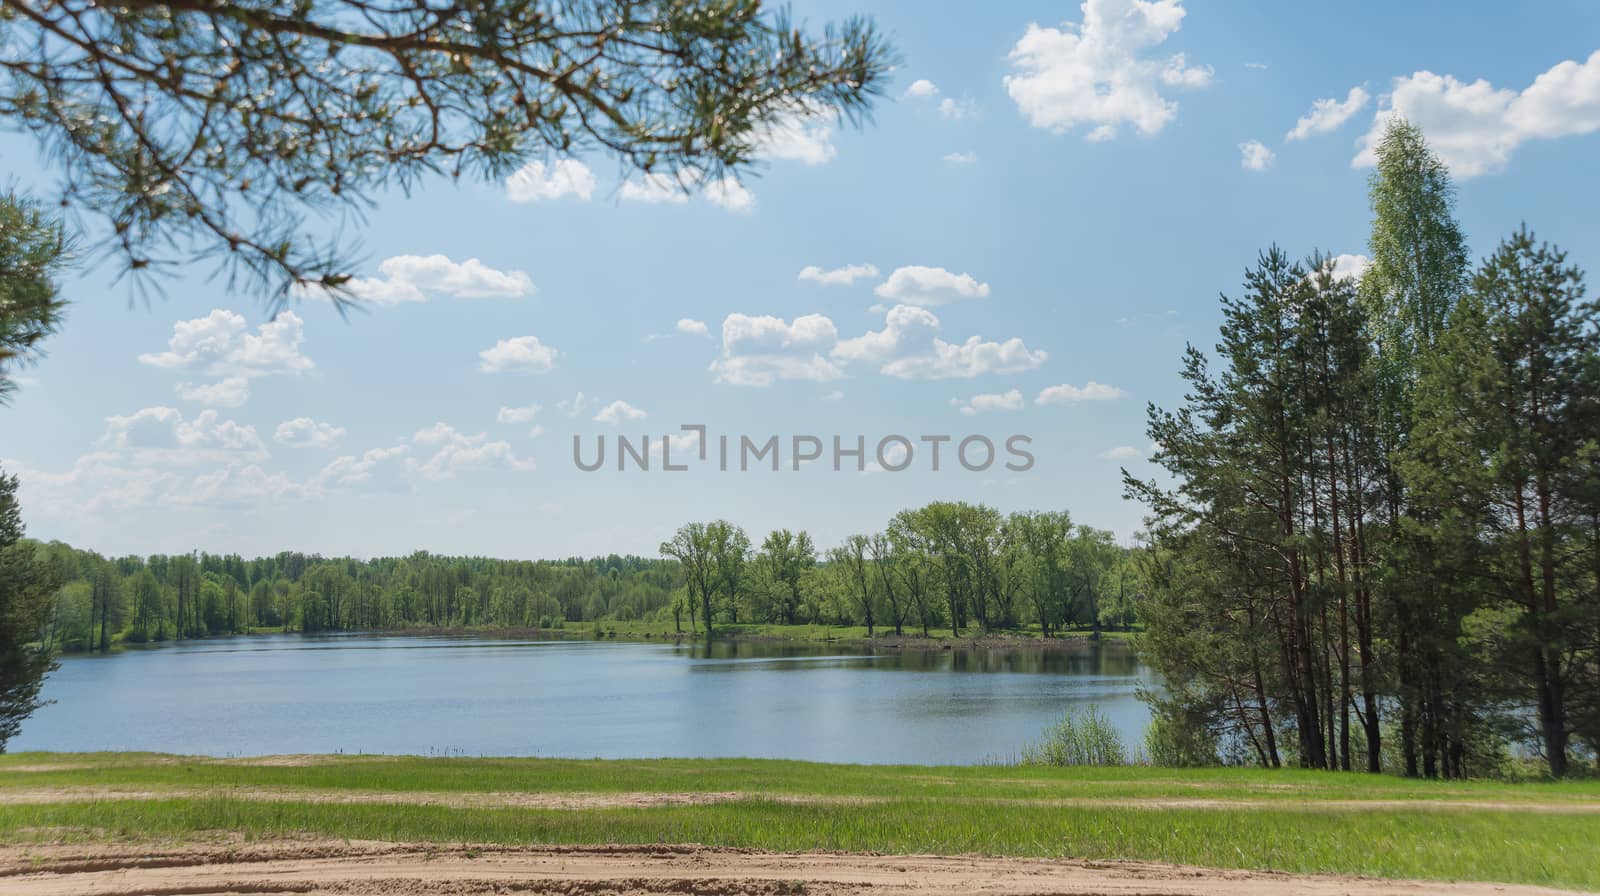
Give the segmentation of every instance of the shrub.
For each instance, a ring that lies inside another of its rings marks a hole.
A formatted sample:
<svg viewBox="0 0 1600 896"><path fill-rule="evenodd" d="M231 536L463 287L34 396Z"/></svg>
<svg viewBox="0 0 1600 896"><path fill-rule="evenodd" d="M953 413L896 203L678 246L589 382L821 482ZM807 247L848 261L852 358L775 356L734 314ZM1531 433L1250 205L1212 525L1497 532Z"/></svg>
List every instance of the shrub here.
<svg viewBox="0 0 1600 896"><path fill-rule="evenodd" d="M1127 764L1126 748L1120 734L1096 705L1091 705L1080 712L1069 709L1061 721L1047 729L1042 742L1023 748L1022 761L1023 765L1068 766L1118 766Z"/></svg>

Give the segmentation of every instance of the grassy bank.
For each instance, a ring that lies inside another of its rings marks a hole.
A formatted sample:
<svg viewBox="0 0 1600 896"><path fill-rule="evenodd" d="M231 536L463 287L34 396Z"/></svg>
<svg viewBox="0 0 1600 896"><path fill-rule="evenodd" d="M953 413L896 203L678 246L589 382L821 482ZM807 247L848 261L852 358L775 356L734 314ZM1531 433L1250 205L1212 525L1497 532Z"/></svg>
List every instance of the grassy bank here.
<svg viewBox="0 0 1600 896"><path fill-rule="evenodd" d="M1600 782L1455 784L1301 771L874 767L749 760L606 761L333 757L266 762L124 754L0 756L0 839L198 837L225 830L258 837L305 835L386 840L512 844L689 843L782 850L822 849L903 853L965 853L1170 861L1219 867L1532 883L1600 889ZM555 808L504 805L505 794L593 795L596 801ZM648 794L707 795L644 806L601 797L626 794L633 803Z"/></svg>

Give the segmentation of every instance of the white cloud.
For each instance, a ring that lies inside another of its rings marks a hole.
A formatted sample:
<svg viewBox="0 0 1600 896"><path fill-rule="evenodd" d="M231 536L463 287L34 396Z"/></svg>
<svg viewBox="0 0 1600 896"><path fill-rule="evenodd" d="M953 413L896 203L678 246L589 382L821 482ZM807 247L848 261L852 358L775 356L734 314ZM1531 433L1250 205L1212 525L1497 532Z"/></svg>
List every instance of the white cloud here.
<svg viewBox="0 0 1600 896"><path fill-rule="evenodd" d="M428 256L402 255L386 259L378 268L383 277L352 280L348 286L353 296L359 300L381 305L426 301L429 292L463 298L528 296L536 291L530 276L521 271L503 271L489 267L474 257L458 264L440 253Z"/></svg>
<svg viewBox="0 0 1600 896"><path fill-rule="evenodd" d="M837 330L830 318L816 314L798 317L791 323L773 316L751 316L735 312L725 318L722 328L722 357L712 362L709 368L716 382L738 385L767 386L775 380L801 380L826 381L842 377L841 369L823 355L838 342Z"/></svg>
<svg viewBox="0 0 1600 896"><path fill-rule="evenodd" d="M974 152L952 152L943 156L942 160L948 164L957 165L970 165L975 164L978 160L978 155Z"/></svg>
<svg viewBox="0 0 1600 896"><path fill-rule="evenodd" d="M1128 460L1135 459L1142 456L1142 452L1138 448L1130 446L1118 446L1101 453L1100 457L1105 459L1116 460Z"/></svg>
<svg viewBox="0 0 1600 896"><path fill-rule="evenodd" d="M1157 134L1177 113L1177 104L1164 96L1163 87L1196 89L1210 84L1214 71L1208 66L1191 66L1182 52L1161 59L1146 55L1178 30L1186 13L1181 0L1084 0L1081 25L1067 23L1057 29L1030 24L1009 54L1015 73L1004 77L1004 85L1021 113L1033 126L1060 134L1082 124L1092 128L1086 138L1095 141L1113 138L1121 125L1131 125L1144 135Z"/></svg>
<svg viewBox="0 0 1600 896"><path fill-rule="evenodd" d="M441 422L431 427L415 432L411 440L414 445L424 446L433 452L425 459L406 457L407 471L429 480L448 480L465 470L497 467L521 472L531 471L537 467L533 459L518 458L507 441L489 441L485 433L470 435L462 434L449 424Z"/></svg>
<svg viewBox="0 0 1600 896"><path fill-rule="evenodd" d="M157 406L142 409L129 415L106 417L106 430L99 441L102 448L122 454L139 465L185 466L246 461L255 462L269 457L266 448L253 427L222 419L216 410L206 409L191 420L186 420L181 412L171 407Z"/></svg>
<svg viewBox="0 0 1600 896"><path fill-rule="evenodd" d="M976 394L967 399L956 398L951 400L952 406L957 407L963 415L972 416L985 411L1014 411L1022 409L1024 402L1022 393L1015 388L1003 393Z"/></svg>
<svg viewBox="0 0 1600 896"><path fill-rule="evenodd" d="M1600 130L1600 50L1583 62L1563 61L1537 76L1528 87L1520 91L1496 87L1482 79L1469 83L1423 70L1394 80L1391 92L1383 97L1371 128L1361 141L1362 148L1351 164L1359 168L1376 164L1375 149L1391 116L1402 116L1423 130L1431 147L1461 180L1502 170L1516 149L1526 141L1588 134Z"/></svg>
<svg viewBox="0 0 1600 896"><path fill-rule="evenodd" d="M404 445L393 446L370 449L359 456L341 456L328 463L317 475L316 482L320 485L351 485L369 481L372 477L373 471L380 465L392 460L403 458L409 454L409 447Z"/></svg>
<svg viewBox="0 0 1600 896"><path fill-rule="evenodd" d="M577 416L591 403L582 391L576 393L575 398L562 400L557 403L557 408L571 417Z"/></svg>
<svg viewBox="0 0 1600 896"><path fill-rule="evenodd" d="M714 205L734 213L747 213L753 210L756 204L755 196L734 177L729 175L707 183L704 188L705 198Z"/></svg>
<svg viewBox="0 0 1600 896"><path fill-rule="evenodd" d="M872 264L851 264L838 268L827 270L815 265L808 266L799 271L798 279L817 283L824 286L849 286L859 279L879 276L879 270Z"/></svg>
<svg viewBox="0 0 1600 896"><path fill-rule="evenodd" d="M503 406L499 408L496 418L496 423L507 424L520 424L532 422L542 407L538 404L533 404L522 407L513 407Z"/></svg>
<svg viewBox="0 0 1600 896"><path fill-rule="evenodd" d="M1035 397L1035 405L1072 404L1087 401L1100 401L1120 399L1127 394L1121 389L1090 380L1082 388L1068 384L1053 385L1044 389Z"/></svg>
<svg viewBox="0 0 1600 896"><path fill-rule="evenodd" d="M1370 258L1361 254L1340 254L1332 259L1333 273L1335 278L1339 279L1358 278L1362 275L1371 262Z"/></svg>
<svg viewBox="0 0 1600 896"><path fill-rule="evenodd" d="M180 398L214 408L234 408L242 405L248 400L250 392L248 378L240 376L225 378L214 383L191 384L187 383L179 384L176 388Z"/></svg>
<svg viewBox="0 0 1600 896"><path fill-rule="evenodd" d="M677 177L659 173L649 173L622 183L619 193L620 198L625 201L638 201L655 204L665 202L679 204L687 202L692 182L687 176Z"/></svg>
<svg viewBox="0 0 1600 896"><path fill-rule="evenodd" d="M593 421L618 426L625 422L642 419L647 416L646 412L634 406L623 400L616 400L602 409L593 417Z"/></svg>
<svg viewBox="0 0 1600 896"><path fill-rule="evenodd" d="M943 118L952 121L960 121L977 117L979 109L975 101L966 98L959 100L947 96L938 105L938 111Z"/></svg>
<svg viewBox="0 0 1600 896"><path fill-rule="evenodd" d="M933 81L926 79L918 79L910 84L904 93L905 98L920 99L926 99L939 96L940 90Z"/></svg>
<svg viewBox="0 0 1600 896"><path fill-rule="evenodd" d="M841 401L844 397L844 393L839 390L834 390L824 396L824 400L834 402Z"/></svg>
<svg viewBox="0 0 1600 896"><path fill-rule="evenodd" d="M706 200L729 212L748 213L756 206L755 195L731 175L701 183L690 172L684 171L675 176L661 173L645 174L625 182L620 188L619 195L622 200L657 204L662 203L685 204L696 191Z"/></svg>
<svg viewBox="0 0 1600 896"><path fill-rule="evenodd" d="M1272 165L1275 159L1275 153L1269 148L1255 139L1239 144L1239 149L1241 153L1241 167L1246 170L1259 171L1265 170Z"/></svg>
<svg viewBox="0 0 1600 896"><path fill-rule="evenodd" d="M1295 125L1286 135L1285 141L1295 141L1329 133L1337 129L1368 103L1370 96L1364 88L1357 86L1351 88L1343 102L1335 98L1324 98L1315 100L1310 112L1298 119Z"/></svg>
<svg viewBox="0 0 1600 896"><path fill-rule="evenodd" d="M950 343L937 337L940 324L938 318L926 309L907 305L897 305L887 313L884 329L839 342L831 354L836 359L880 364L879 373L902 379L972 378L989 373L1012 373L1037 368L1048 358L1047 352L1029 350L1020 338L1014 338L1001 342L987 342L974 335L962 344Z"/></svg>
<svg viewBox="0 0 1600 896"><path fill-rule="evenodd" d="M575 159L562 159L548 166L539 161L530 162L506 179L505 186L508 198L515 202L528 202L556 199L566 195L572 195L584 201L589 201L596 185L596 179L587 165Z"/></svg>
<svg viewBox="0 0 1600 896"><path fill-rule="evenodd" d="M480 370L487 373L500 372L519 372L544 373L552 369L558 353L554 348L543 345L536 336L523 336L514 338L498 340L494 346L479 353L481 359Z"/></svg>
<svg viewBox="0 0 1600 896"><path fill-rule="evenodd" d="M1265 64L1256 62L1245 62L1244 67L1248 69L1260 71L1268 70L1269 66Z"/></svg>
<svg viewBox="0 0 1600 896"><path fill-rule="evenodd" d="M965 298L986 298L990 291L989 285L978 281L968 273L955 274L943 268L922 266L905 266L894 270L887 280L874 289L875 295L902 303L927 306L935 306Z"/></svg>
<svg viewBox="0 0 1600 896"><path fill-rule="evenodd" d="M867 462L862 468L863 474L876 474L894 470L904 469L911 450L903 442L894 441L883 447L882 454L882 462L876 459Z"/></svg>
<svg viewBox="0 0 1600 896"><path fill-rule="evenodd" d="M826 163L837 157L837 151L831 142L833 117L831 113L808 114L804 112L782 116L758 128L755 135L757 155L768 160L796 161L812 166Z"/></svg>
<svg viewBox="0 0 1600 896"><path fill-rule="evenodd" d="M299 351L304 338L303 321L292 311L285 311L260 326L251 334L245 319L235 312L215 308L207 317L175 322L167 351L138 355L139 363L164 368L185 370L220 377L249 377L299 373L315 365Z"/></svg>
<svg viewBox="0 0 1600 896"><path fill-rule="evenodd" d="M709 329L706 323L699 320L687 318L683 318L678 320L675 327L677 332L689 335L705 336L709 336Z"/></svg>
<svg viewBox="0 0 1600 896"><path fill-rule="evenodd" d="M319 422L307 417L301 417L278 424L272 437L276 442L294 447L328 448L334 446L345 434L344 428L324 422Z"/></svg>

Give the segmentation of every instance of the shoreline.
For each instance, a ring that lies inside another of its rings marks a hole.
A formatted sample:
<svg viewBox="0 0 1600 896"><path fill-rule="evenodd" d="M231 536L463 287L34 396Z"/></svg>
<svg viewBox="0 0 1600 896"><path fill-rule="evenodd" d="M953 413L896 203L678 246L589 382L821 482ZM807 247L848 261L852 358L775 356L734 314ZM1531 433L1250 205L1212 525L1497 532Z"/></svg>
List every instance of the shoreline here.
<svg viewBox="0 0 1600 896"><path fill-rule="evenodd" d="M1097 639L1091 631L1075 632L1043 638L1036 634L996 632L955 637L949 635L879 634L871 638L853 633L850 627L760 625L713 630L712 643L838 647L867 651L1066 651L1097 643L1119 643L1132 648L1131 638L1137 631L1102 631ZM269 629L194 638L131 643L123 641L114 642L110 653L156 649L181 644L273 635L366 638L389 637L468 637L494 640L607 641L693 645L707 641L702 633L641 628L627 623L587 622L561 628L438 626L342 631L285 631ZM61 651L61 656L87 656L104 655L92 650Z"/></svg>

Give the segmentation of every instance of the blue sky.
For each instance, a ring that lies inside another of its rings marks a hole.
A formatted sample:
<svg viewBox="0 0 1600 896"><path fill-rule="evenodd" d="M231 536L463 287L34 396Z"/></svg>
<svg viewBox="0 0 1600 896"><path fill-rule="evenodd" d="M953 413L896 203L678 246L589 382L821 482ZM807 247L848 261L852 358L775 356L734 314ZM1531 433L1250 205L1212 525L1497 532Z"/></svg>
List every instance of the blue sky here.
<svg viewBox="0 0 1600 896"><path fill-rule="evenodd" d="M1158 3L853 3L797 2L796 16L815 23L868 12L905 57L867 128L799 120L773 134L763 167L739 186L670 202L656 184L624 184L615 163L599 155L554 160L508 184L427 184L410 198L386 195L358 231L369 311L343 320L326 302L304 300L273 322L255 296L230 292L202 266L183 271L147 306L100 268L71 279L69 322L0 419L0 459L21 476L29 533L111 553L190 550L378 555L423 550L516 557L654 551L680 522L726 516L759 537L774 526L805 527L823 544L880 527L896 509L936 499L982 500L1005 509L1058 509L1131 540L1142 510L1122 500L1118 466L1146 470L1145 404L1177 405L1182 345L1215 343L1218 292L1231 292L1263 246L1360 256L1368 234L1363 141L1392 109L1418 121L1458 174L1460 216L1476 256L1524 221L1590 269L1599 261L1600 7L1590 2L1397 4ZM930 469L922 452L906 471L833 472L826 463L780 472L578 472L571 437L663 435L691 422L718 434L846 436L1028 434L1036 461L1031 471ZM22 185L48 190L49 176L25 138L0 138L0 163Z"/></svg>

